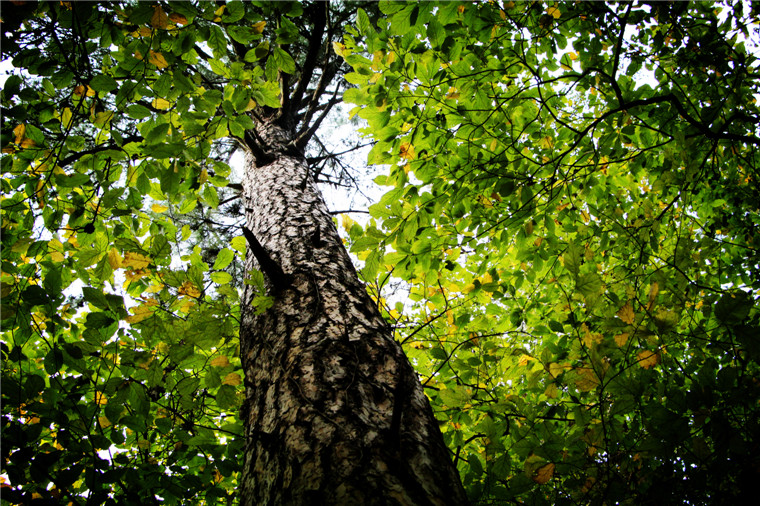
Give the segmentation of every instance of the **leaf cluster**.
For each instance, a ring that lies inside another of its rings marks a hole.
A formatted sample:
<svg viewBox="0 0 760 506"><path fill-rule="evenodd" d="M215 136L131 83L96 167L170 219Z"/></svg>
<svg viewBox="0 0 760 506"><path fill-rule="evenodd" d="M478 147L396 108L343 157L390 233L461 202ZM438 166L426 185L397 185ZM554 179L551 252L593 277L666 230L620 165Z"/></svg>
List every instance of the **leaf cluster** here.
<svg viewBox="0 0 760 506"><path fill-rule="evenodd" d="M363 271L423 380L473 501L542 504L605 504L734 503L748 497L758 464L758 332L760 188L758 184L758 59L744 44L757 34L751 23L758 18L735 5L627 3L623 4L510 2L421 4L380 2L386 17L374 25L359 11L356 28L344 37L344 56L354 71L345 77L358 86L344 94L374 140L369 162L389 165L388 173L375 180L390 189L371 209L372 221L348 228L352 250L365 261ZM410 303L387 307L382 290L392 276L407 283Z"/></svg>

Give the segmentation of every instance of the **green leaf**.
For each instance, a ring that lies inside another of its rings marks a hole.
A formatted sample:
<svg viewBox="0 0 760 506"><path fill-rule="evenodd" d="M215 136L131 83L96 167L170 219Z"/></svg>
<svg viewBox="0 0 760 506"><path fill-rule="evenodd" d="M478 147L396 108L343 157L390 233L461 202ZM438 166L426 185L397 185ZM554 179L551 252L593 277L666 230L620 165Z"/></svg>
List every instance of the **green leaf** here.
<svg viewBox="0 0 760 506"><path fill-rule="evenodd" d="M296 66L295 62L291 56L285 51L279 47L275 47L270 58L273 59L274 63L278 69L286 73L291 74L295 74L296 70Z"/></svg>
<svg viewBox="0 0 760 506"><path fill-rule="evenodd" d="M238 21L242 19L245 15L245 4L240 1L235 0L226 3L225 5L226 7L224 15L222 18L225 23L233 23Z"/></svg>
<svg viewBox="0 0 760 506"><path fill-rule="evenodd" d="M359 29L362 34L366 36L372 33L372 29L371 24L367 12L360 8L357 11L357 22Z"/></svg>
<svg viewBox="0 0 760 506"><path fill-rule="evenodd" d="M188 344L179 344L171 346L169 353L169 357L175 364L180 365L188 359L192 357L193 351L193 346Z"/></svg>
<svg viewBox="0 0 760 506"><path fill-rule="evenodd" d="M219 26L213 25L209 27L210 33L208 40L208 44L212 49L217 59L224 58L227 54L227 41L223 30Z"/></svg>
<svg viewBox="0 0 760 506"><path fill-rule="evenodd" d="M583 295L590 304L594 304L601 294L602 284L602 278L596 273L588 273L579 276L576 283L576 290Z"/></svg>
<svg viewBox="0 0 760 506"><path fill-rule="evenodd" d="M99 74L90 81L90 85L93 90L103 92L109 92L118 88L119 85L116 80L109 76L103 74Z"/></svg>
<svg viewBox="0 0 760 506"><path fill-rule="evenodd" d="M237 396L236 391L234 387L230 385L222 385L217 392L216 397L216 401L220 408L225 409L236 408L239 402Z"/></svg>
<svg viewBox="0 0 760 506"><path fill-rule="evenodd" d="M109 304L104 293L102 291L92 287L86 287L86 286L82 288L82 292L85 300L90 303L98 309L107 310L109 309ZM90 313L93 314L98 314L96 313Z"/></svg>
<svg viewBox="0 0 760 506"><path fill-rule="evenodd" d="M234 260L235 254L233 251L227 248L222 248L218 253L212 268L214 270L221 270L226 268Z"/></svg>
<svg viewBox="0 0 760 506"><path fill-rule="evenodd" d="M213 208L217 208L219 204L219 199L218 194L216 188L208 184L204 189L202 195L204 202L208 205Z"/></svg>
<svg viewBox="0 0 760 506"><path fill-rule="evenodd" d="M443 27L437 19L433 18L428 23L426 31L427 36L431 43L433 48L439 48L443 43L445 36L445 31Z"/></svg>
<svg viewBox="0 0 760 506"><path fill-rule="evenodd" d="M168 261L171 254L171 245L164 234L153 235L149 255L154 261L164 259Z"/></svg>
<svg viewBox="0 0 760 506"><path fill-rule="evenodd" d="M727 325L735 325L743 322L747 317L754 304L754 302L749 294L742 291L722 295L715 306L715 315L718 320Z"/></svg>
<svg viewBox="0 0 760 506"><path fill-rule="evenodd" d="M212 272L210 275L211 280L215 283L220 284L226 284L231 282L233 278L228 272L222 271L217 272Z"/></svg>
<svg viewBox="0 0 760 506"><path fill-rule="evenodd" d="M151 116L151 111L146 107L140 104L132 104L126 108L127 113L131 118L136 119L143 119Z"/></svg>
<svg viewBox="0 0 760 506"><path fill-rule="evenodd" d="M167 122L166 124L160 124L153 128L148 134L145 138L146 141L152 144L165 141L167 135L170 128L170 126Z"/></svg>
<svg viewBox="0 0 760 506"><path fill-rule="evenodd" d="M27 303L33 306L46 304L51 300L47 293L42 287L35 285L31 285L24 289L21 293L22 299Z"/></svg>
<svg viewBox="0 0 760 506"><path fill-rule="evenodd" d="M99 329L107 327L116 321L106 314L102 312L92 312L87 314L85 324L87 328L95 329Z"/></svg>
<svg viewBox="0 0 760 506"><path fill-rule="evenodd" d="M145 152L156 159L163 159L175 157L181 153L185 146L183 143L164 143L160 144L145 146Z"/></svg>
<svg viewBox="0 0 760 506"><path fill-rule="evenodd" d="M582 261L582 250L577 244L570 242L563 256L563 262L566 269L575 275L578 275Z"/></svg>

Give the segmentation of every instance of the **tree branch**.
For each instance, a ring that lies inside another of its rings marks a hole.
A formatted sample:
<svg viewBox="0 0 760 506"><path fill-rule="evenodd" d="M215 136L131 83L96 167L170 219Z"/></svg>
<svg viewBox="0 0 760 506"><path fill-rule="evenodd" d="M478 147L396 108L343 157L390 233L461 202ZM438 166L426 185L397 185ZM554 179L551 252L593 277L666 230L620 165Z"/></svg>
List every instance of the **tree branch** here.
<svg viewBox="0 0 760 506"><path fill-rule="evenodd" d="M309 46L304 65L297 86L291 96L290 106L291 110L285 111L285 114L292 115L297 111L292 108L299 108L312 77L318 61L320 52L322 45L322 39L327 20L327 14L328 2L317 2L313 6L316 10L313 17L314 25L308 38L308 42ZM327 58L324 63L327 64Z"/></svg>
<svg viewBox="0 0 760 506"><path fill-rule="evenodd" d="M277 262L275 262L250 230L244 226L242 230L251 251L261 267L262 270L269 278L275 290L281 290L290 286L290 277L285 273Z"/></svg>

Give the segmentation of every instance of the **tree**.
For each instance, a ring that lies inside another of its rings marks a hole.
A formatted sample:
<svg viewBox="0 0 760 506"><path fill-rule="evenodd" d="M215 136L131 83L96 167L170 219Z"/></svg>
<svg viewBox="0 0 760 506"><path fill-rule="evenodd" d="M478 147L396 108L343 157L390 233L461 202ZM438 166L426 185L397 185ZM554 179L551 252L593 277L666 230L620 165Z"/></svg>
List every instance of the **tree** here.
<svg viewBox="0 0 760 506"><path fill-rule="evenodd" d="M314 171L305 153L320 124L340 98L342 64L330 45L357 7L315 3L84 4L63 2L39 5L21 12L3 46L19 71L5 82L4 243L3 317L5 334L4 433L9 436L4 468L11 481L10 501L52 498L77 503L154 503L162 500L233 500L227 489L238 482L241 504L462 504L465 493L418 378L357 275L314 182ZM245 153L245 227L208 265L198 247L188 252L182 244L192 233L189 224L178 229L173 214L188 214L199 204L218 207L217 186L225 186L230 169L221 157L224 138L232 138ZM225 268L247 247L247 284L240 302ZM141 301L127 313L124 298L105 288L116 286L118 269L124 269L126 294ZM236 365L239 348L245 379L244 398ZM240 320L239 344L235 338L234 320ZM109 462L99 453L117 451ZM241 415L229 412L243 401ZM184 266L172 262L181 253Z"/></svg>
<svg viewBox="0 0 760 506"><path fill-rule="evenodd" d="M743 41L757 40L757 10L707 3L369 3L364 5L273 3L61 3L28 4L3 17L3 51L17 68L2 87L2 362L4 500L91 503L341 502L464 503L448 445L471 502L547 504L747 503L757 482L760 423L758 272L758 61ZM314 184L320 173L316 131L342 93L375 141L369 162L391 166L376 182L389 187L364 226L344 217L348 245L360 261L361 285ZM205 250L204 235L231 227L208 212L230 197L228 154L239 145L246 151L245 229ZM405 283L409 297L395 301L387 291L391 279ZM245 258L242 296L230 271Z"/></svg>
<svg viewBox="0 0 760 506"><path fill-rule="evenodd" d="M434 402L449 417L443 434L461 462L465 488L473 500L558 504L736 504L755 497L760 463L758 456L758 323L758 234L760 191L758 184L758 59L746 44L757 43L757 6L749 14L741 3L564 3L491 2L476 4L380 4L385 16L376 28L360 15L357 30L345 35L345 54L370 55L345 78L359 86L344 95L369 126L364 131L376 141L369 162L392 166L377 182L391 188L370 210L373 218L366 227L350 227L351 250L365 260L364 274L380 292L390 275L407 281L412 305L387 308Z"/></svg>

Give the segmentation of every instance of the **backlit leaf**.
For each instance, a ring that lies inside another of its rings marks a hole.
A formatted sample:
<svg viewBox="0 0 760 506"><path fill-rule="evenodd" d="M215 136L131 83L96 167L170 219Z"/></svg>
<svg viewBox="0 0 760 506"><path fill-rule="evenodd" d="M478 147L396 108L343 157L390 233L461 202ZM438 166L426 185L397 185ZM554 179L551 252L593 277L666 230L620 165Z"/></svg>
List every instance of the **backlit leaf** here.
<svg viewBox="0 0 760 506"><path fill-rule="evenodd" d="M159 68L164 68L168 67L168 63L163 54L159 52L155 52L152 50L149 51L148 61L154 65ZM157 107L160 108L162 107Z"/></svg>
<svg viewBox="0 0 760 506"><path fill-rule="evenodd" d="M163 10L160 5L156 5L153 14L151 18L151 25L155 28L165 29L168 25L169 18Z"/></svg>

